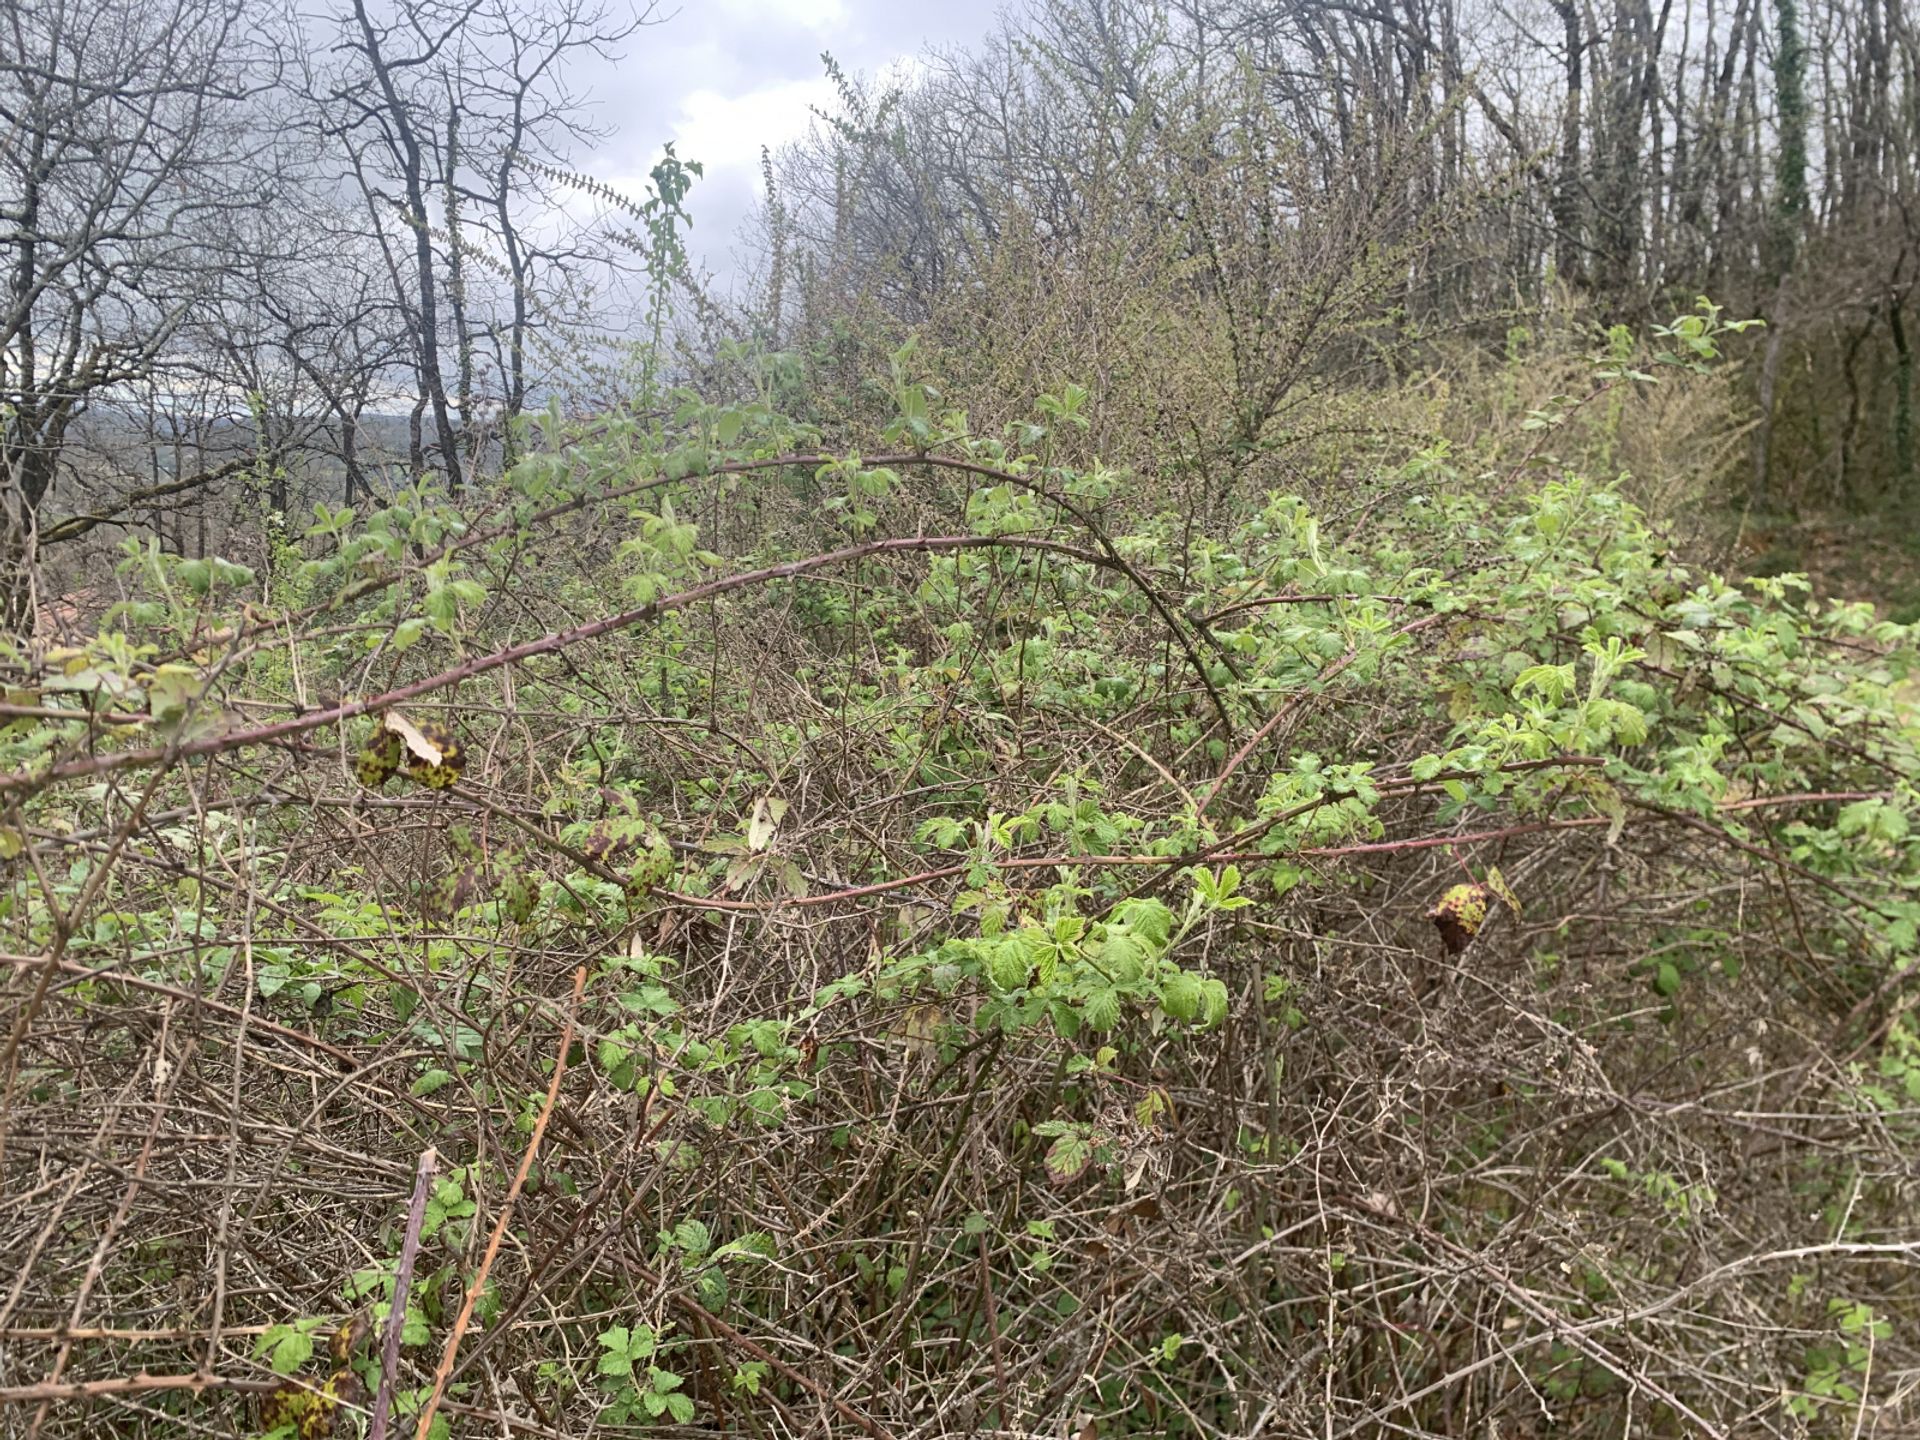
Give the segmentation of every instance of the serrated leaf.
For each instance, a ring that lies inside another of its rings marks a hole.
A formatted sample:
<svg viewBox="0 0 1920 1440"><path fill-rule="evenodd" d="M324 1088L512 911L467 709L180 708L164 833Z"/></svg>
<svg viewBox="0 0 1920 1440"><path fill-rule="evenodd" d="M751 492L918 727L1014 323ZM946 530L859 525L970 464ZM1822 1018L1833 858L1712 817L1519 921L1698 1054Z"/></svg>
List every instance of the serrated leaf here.
<svg viewBox="0 0 1920 1440"><path fill-rule="evenodd" d="M1049 1178L1056 1184L1069 1183L1085 1172L1092 1159L1093 1149L1088 1140L1077 1132L1068 1132L1060 1135L1049 1148L1044 1158L1044 1165Z"/></svg>
<svg viewBox="0 0 1920 1440"><path fill-rule="evenodd" d="M1215 1028L1225 1021L1230 1011L1230 997L1226 985L1217 978L1209 978L1202 983L1201 1013L1205 1026L1210 1029Z"/></svg>
<svg viewBox="0 0 1920 1440"><path fill-rule="evenodd" d="M1104 1031L1110 1029L1118 1022L1122 1008L1120 998L1114 990L1102 988L1089 993L1082 1003L1082 1019L1089 1029Z"/></svg>
<svg viewBox="0 0 1920 1440"><path fill-rule="evenodd" d="M1200 1012L1204 998L1203 987L1199 977L1186 972L1180 972L1169 979L1163 990L1161 1003L1168 1016L1191 1023Z"/></svg>
<svg viewBox="0 0 1920 1440"><path fill-rule="evenodd" d="M268 1357L270 1366L276 1374L285 1375L291 1374L303 1366L311 1356L315 1347L315 1339L311 1333L295 1329L279 1336L272 1345Z"/></svg>
<svg viewBox="0 0 1920 1440"><path fill-rule="evenodd" d="M1017 944L1003 942L991 952L988 962L988 975L993 985L999 990L1010 991L1022 987L1026 982L1028 971L1026 956Z"/></svg>
<svg viewBox="0 0 1920 1440"><path fill-rule="evenodd" d="M674 1227L673 1238L676 1247L696 1257L704 1257L711 1247L711 1234L705 1223L696 1219L684 1219Z"/></svg>

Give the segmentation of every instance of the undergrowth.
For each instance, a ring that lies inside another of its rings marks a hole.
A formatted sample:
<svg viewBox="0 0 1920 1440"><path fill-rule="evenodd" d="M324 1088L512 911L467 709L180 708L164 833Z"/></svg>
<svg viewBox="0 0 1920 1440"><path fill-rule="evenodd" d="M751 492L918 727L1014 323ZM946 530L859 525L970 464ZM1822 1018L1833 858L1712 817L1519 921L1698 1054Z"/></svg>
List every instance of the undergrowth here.
<svg viewBox="0 0 1920 1440"><path fill-rule="evenodd" d="M1739 584L1685 564L1613 479L1573 470L1556 439L1621 395L1702 379L1728 326L1707 306L1635 348L1602 351L1570 399L1516 407L1487 449L1419 448L1197 524L1145 475L1072 464L1095 402L1068 387L995 434L977 434L902 362L886 385L896 418L862 453L833 452L763 401L532 427L506 480L462 507L423 487L370 514L323 508L266 573L126 546L120 603L84 645L10 652L0 753L7 948L0 1390L32 1434L419 1434L1084 1435L1844 1434L1901 1412L1916 1373L1914 1170L1920 1053L1908 978L1916 947L1915 632L1778 576Z"/></svg>

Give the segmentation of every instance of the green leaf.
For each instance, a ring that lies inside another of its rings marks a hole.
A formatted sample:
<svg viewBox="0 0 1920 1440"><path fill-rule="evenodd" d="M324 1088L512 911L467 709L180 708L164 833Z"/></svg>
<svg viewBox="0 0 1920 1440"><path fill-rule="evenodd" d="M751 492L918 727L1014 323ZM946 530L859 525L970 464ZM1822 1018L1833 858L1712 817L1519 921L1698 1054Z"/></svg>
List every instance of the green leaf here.
<svg viewBox="0 0 1920 1440"><path fill-rule="evenodd" d="M442 586L428 592L423 601L423 608L434 627L445 634L451 635L458 612L458 598L451 586Z"/></svg>
<svg viewBox="0 0 1920 1440"><path fill-rule="evenodd" d="M1230 997L1226 985L1217 978L1208 978L1202 982L1201 1012L1205 1026L1210 1029L1217 1027L1225 1021L1230 1011Z"/></svg>
<svg viewBox="0 0 1920 1440"><path fill-rule="evenodd" d="M270 1367L276 1375L290 1375L305 1365L313 1353L315 1346L314 1328L317 1322L308 1321L293 1325L271 1327L261 1338L261 1342L256 1347L256 1353L266 1353Z"/></svg>
<svg viewBox="0 0 1920 1440"><path fill-rule="evenodd" d="M1187 972L1178 972L1167 981L1162 993L1161 1006L1170 1017L1191 1023L1200 1012L1204 999L1204 992L1200 978Z"/></svg>
<svg viewBox="0 0 1920 1440"><path fill-rule="evenodd" d="M627 1376L632 1373L633 1363L623 1351L611 1351L600 1357L597 1366L597 1373L606 1376Z"/></svg>
<svg viewBox="0 0 1920 1440"><path fill-rule="evenodd" d="M1517 699L1529 691L1533 691L1552 704L1559 705L1575 685L1575 667L1570 663L1565 665L1534 665L1523 670L1512 683L1512 692Z"/></svg>
<svg viewBox="0 0 1920 1440"><path fill-rule="evenodd" d="M1002 942L991 952L988 963L988 976L995 988L1004 991L1017 990L1025 985L1029 971L1026 955L1016 943Z"/></svg>
<svg viewBox="0 0 1920 1440"><path fill-rule="evenodd" d="M684 1219L674 1227L673 1240L676 1247L694 1257L704 1257L711 1248L711 1235L707 1225L696 1219Z"/></svg>
<svg viewBox="0 0 1920 1440"><path fill-rule="evenodd" d="M1087 1138L1077 1132L1068 1132L1060 1135L1049 1148L1044 1158L1044 1166L1049 1177L1055 1184L1067 1184L1085 1172L1092 1160L1093 1150Z"/></svg>
<svg viewBox="0 0 1920 1440"><path fill-rule="evenodd" d="M1112 989L1102 988L1090 992L1082 1002L1081 1011L1084 1023L1090 1029L1104 1031L1112 1028L1119 1020L1122 1008L1120 998Z"/></svg>

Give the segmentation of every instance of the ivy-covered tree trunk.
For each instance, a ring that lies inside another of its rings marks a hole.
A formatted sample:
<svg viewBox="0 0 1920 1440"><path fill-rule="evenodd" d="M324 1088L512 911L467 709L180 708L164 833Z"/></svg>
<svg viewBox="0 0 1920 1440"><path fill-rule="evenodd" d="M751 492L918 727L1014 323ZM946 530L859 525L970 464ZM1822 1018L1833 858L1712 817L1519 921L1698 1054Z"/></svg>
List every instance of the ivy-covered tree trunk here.
<svg viewBox="0 0 1920 1440"><path fill-rule="evenodd" d="M1807 179L1807 108L1804 85L1805 59L1796 0L1775 0L1777 35L1774 70L1779 139L1775 157L1775 188L1769 247L1775 294L1768 313L1770 328L1760 377L1750 504L1754 510L1764 509L1771 499L1772 442L1777 386L1786 330L1790 283L1808 204Z"/></svg>
<svg viewBox="0 0 1920 1440"><path fill-rule="evenodd" d="M1805 91L1805 55L1796 0L1776 0L1777 44L1774 63L1778 134L1775 168L1776 191L1773 218L1773 267L1777 277L1791 270L1797 257L1799 236L1807 211L1808 112Z"/></svg>
<svg viewBox="0 0 1920 1440"><path fill-rule="evenodd" d="M31 635L33 628L34 611L31 578L31 534L16 499L9 495L0 516L0 633Z"/></svg>
<svg viewBox="0 0 1920 1440"><path fill-rule="evenodd" d="M1912 511L1920 511L1920 465L1916 465L1914 411L1914 384L1915 360L1911 338L1908 334L1903 313L1905 296L1899 296L1889 308L1889 324L1896 355L1893 431L1894 468L1892 489L1897 503Z"/></svg>
<svg viewBox="0 0 1920 1440"><path fill-rule="evenodd" d="M1555 9L1563 23L1566 50L1565 59L1566 93L1563 107L1559 157L1552 202L1555 237L1555 269L1563 282L1577 286L1585 282L1580 189L1581 183L1583 42L1579 8L1572 0L1555 0Z"/></svg>
<svg viewBox="0 0 1920 1440"><path fill-rule="evenodd" d="M33 632L35 613L34 586L35 540L38 512L52 485L70 411L61 405L51 415L33 416L14 413L0 430L0 631L26 635Z"/></svg>

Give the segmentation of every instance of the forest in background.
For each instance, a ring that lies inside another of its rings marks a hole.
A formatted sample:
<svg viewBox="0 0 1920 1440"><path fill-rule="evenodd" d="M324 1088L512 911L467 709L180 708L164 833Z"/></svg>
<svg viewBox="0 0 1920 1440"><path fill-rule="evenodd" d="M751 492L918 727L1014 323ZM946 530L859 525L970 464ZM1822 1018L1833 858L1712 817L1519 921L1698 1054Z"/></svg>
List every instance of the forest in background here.
<svg viewBox="0 0 1920 1440"><path fill-rule="evenodd" d="M667 151L638 195L583 172L595 125L570 76L672 18L566 0L357 0L293 18L244 0L0 0L0 458L6 485L0 789L0 1429L25 1436L1054 1437L1894 1437L1920 1412L1919 656L1912 343L1920 36L1897 0L1501 5L1037 4L882 83L825 64L839 99L803 141L764 155L764 202L725 286L692 265L700 157Z"/></svg>
<svg viewBox="0 0 1920 1440"><path fill-rule="evenodd" d="M1610 327L1662 321L1701 294L1769 328L1744 351L1725 417L1676 441L1721 524L1768 571L1838 568L1840 588L1904 606L1916 600L1904 546L1857 546L1911 530L1920 486L1913 411L1920 40L1900 0L1502 5L1039 4L966 51L926 56L905 81L883 86L828 68L842 99L808 139L767 157L764 211L723 291L690 273L676 226L697 209L698 157L668 157L644 195L624 196L570 167L603 134L568 68L645 42L659 16L576 0L534 9L436 0L286 18L241 0L65 4L10 5L7 281L0 339L11 542L36 545L65 589L59 547L137 527L182 553L218 549L229 527L357 499L429 471L457 483L513 459L517 419L554 403L582 415L666 377L740 395L723 356L779 354L822 422L858 416L858 390L911 333L953 397L991 417L1069 379L1101 392L1103 455L1175 468L1209 489L1281 478L1355 396L1429 399L1412 430L1464 389L1476 402L1502 364L1536 371Z"/></svg>

